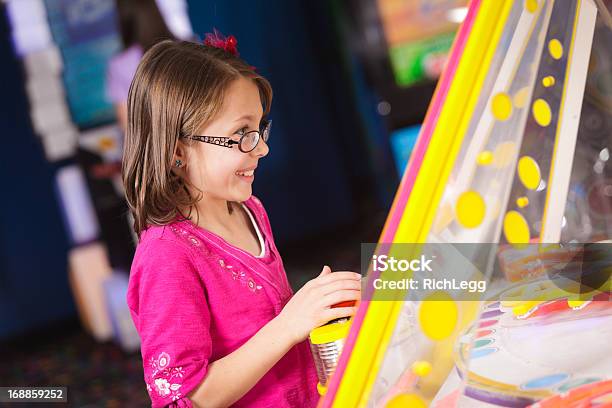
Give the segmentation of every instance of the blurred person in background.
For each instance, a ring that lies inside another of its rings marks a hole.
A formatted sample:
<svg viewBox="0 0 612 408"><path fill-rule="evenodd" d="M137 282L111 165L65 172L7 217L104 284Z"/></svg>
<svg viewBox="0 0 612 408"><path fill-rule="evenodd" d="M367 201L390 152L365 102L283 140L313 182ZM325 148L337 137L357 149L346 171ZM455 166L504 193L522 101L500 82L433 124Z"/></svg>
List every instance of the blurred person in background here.
<svg viewBox="0 0 612 408"><path fill-rule="evenodd" d="M107 97L115 106L117 120L121 128L125 132L127 120L127 99L130 85L138 65L143 54L156 43L162 40L175 38L165 22L155 0L116 0L118 24L122 39L124 49L110 60L107 71L106 89Z"/></svg>

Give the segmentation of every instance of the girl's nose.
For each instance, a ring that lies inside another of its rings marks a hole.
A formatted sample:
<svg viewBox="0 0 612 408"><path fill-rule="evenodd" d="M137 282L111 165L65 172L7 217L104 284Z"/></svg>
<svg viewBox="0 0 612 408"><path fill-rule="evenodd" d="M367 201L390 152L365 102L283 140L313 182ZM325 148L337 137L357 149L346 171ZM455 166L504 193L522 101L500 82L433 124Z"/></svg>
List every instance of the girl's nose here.
<svg viewBox="0 0 612 408"><path fill-rule="evenodd" d="M266 142L261 138L258 143L255 149L250 152L250 154L254 155L254 156L259 158L264 157L268 154L269 150L269 148Z"/></svg>

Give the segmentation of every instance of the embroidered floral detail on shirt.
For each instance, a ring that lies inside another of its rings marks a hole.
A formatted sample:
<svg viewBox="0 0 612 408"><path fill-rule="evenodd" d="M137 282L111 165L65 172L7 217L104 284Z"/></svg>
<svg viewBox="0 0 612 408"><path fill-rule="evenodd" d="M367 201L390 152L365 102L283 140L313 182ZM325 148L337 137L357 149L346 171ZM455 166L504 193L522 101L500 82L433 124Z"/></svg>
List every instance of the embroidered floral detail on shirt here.
<svg viewBox="0 0 612 408"><path fill-rule="evenodd" d="M183 378L184 374L184 371L182 367L169 367L171 357L165 352L161 352L157 358L151 358L149 362L152 371L150 376L146 376L147 391L151 394L154 390L161 397L166 398L171 397L173 402L183 397L180 391L182 384L174 381L179 378Z"/></svg>
<svg viewBox="0 0 612 408"><path fill-rule="evenodd" d="M182 228L175 225L170 225L170 229L188 242L193 246L197 247L203 250L204 250L204 246L202 245L201 244L200 240L186 230Z"/></svg>
<svg viewBox="0 0 612 408"><path fill-rule="evenodd" d="M256 292L256 291L261 289L261 286L257 285L252 278L249 278L248 281L247 285L252 292Z"/></svg>
<svg viewBox="0 0 612 408"><path fill-rule="evenodd" d="M261 290L262 286L257 284L251 277L247 276L245 272L237 270L233 266L228 264L222 259L218 259L218 262L221 267L231 273L231 277L238 282L244 287L255 293ZM174 225L170 225L170 229L178 235L189 242L193 246L197 247L204 252L207 253L205 245L201 244L200 240L193 235L188 231L181 227L173 224Z"/></svg>
<svg viewBox="0 0 612 408"><path fill-rule="evenodd" d="M170 229L178 235L181 236L185 236L189 235L188 231L185 230L185 229L178 227L175 225L170 225Z"/></svg>
<svg viewBox="0 0 612 408"><path fill-rule="evenodd" d="M234 269L232 265L228 265L222 258L218 260L220 266L230 272L233 280L240 282L242 286L249 288L253 293L257 292L262 289L262 286L257 284L256 282L243 271Z"/></svg>

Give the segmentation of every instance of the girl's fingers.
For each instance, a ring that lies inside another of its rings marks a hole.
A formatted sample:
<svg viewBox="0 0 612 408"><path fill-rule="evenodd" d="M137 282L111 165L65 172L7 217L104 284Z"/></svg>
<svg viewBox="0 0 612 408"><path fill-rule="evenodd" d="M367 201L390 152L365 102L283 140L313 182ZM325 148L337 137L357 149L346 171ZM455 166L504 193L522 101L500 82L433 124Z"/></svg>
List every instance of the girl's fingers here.
<svg viewBox="0 0 612 408"><path fill-rule="evenodd" d="M327 322L339 318L352 316L356 313L357 307L342 307L338 308L334 308L328 309L323 313L324 320Z"/></svg>
<svg viewBox="0 0 612 408"><path fill-rule="evenodd" d="M361 291L357 290L340 290L329 294L323 297L322 302L325 307L330 307L335 304L345 301L356 300L360 300L361 296Z"/></svg>
<svg viewBox="0 0 612 408"><path fill-rule="evenodd" d="M352 271L337 271L333 273L349 273L359 275L360 279L362 276L360 273Z"/></svg>
<svg viewBox="0 0 612 408"><path fill-rule="evenodd" d="M303 288L310 290L318 288L320 285L320 281L322 277L332 274L331 268L329 266L325 265L322 270L320 274L315 278L308 281L303 285Z"/></svg>
<svg viewBox="0 0 612 408"><path fill-rule="evenodd" d="M347 279L332 282L326 285L323 285L318 288L319 296L324 296L337 291L346 290L361 290L361 282L356 280Z"/></svg>
<svg viewBox="0 0 612 408"><path fill-rule="evenodd" d="M361 275L353 272L332 272L316 279L319 280L319 284L322 285L328 284L334 281L346 279L350 280L361 281Z"/></svg>
<svg viewBox="0 0 612 408"><path fill-rule="evenodd" d="M325 265L322 270L319 276L320 277L325 276L332 273L331 270L331 268L329 266Z"/></svg>

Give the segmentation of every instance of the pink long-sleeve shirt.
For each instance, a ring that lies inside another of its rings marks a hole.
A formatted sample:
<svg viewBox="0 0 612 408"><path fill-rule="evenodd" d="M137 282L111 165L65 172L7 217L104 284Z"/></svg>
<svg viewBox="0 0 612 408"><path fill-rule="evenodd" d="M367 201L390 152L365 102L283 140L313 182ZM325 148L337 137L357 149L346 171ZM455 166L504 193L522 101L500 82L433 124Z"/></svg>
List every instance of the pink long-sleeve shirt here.
<svg viewBox="0 0 612 408"><path fill-rule="evenodd" d="M267 323L278 315L293 293L286 276L280 255L274 243L268 218L260 201L254 196L244 203L251 213L263 237L264 249L263 256L256 257L228 243L220 237L199 227L187 220L180 220L166 226L151 226L142 233L132 266L127 297L131 315L141 339L141 350L146 385L153 407L192 407L191 402L186 396L202 382L210 363L229 354L241 346ZM307 341L296 345L233 406L266 407L314 407L318 401L316 372Z"/></svg>

